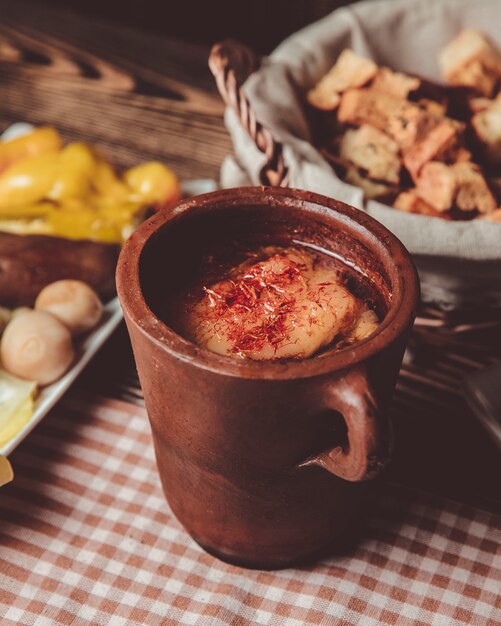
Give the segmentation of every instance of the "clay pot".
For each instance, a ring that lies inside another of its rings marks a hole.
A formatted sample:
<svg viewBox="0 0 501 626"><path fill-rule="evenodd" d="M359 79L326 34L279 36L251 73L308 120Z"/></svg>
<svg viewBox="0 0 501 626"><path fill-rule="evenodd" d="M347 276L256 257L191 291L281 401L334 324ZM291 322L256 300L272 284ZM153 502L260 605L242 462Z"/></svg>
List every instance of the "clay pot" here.
<svg viewBox="0 0 501 626"><path fill-rule="evenodd" d="M218 191L181 202L173 212L157 214L139 228L126 243L120 257L117 272L117 287L131 339L152 430L158 467L165 494L174 513L199 545L224 560L249 567L269 568L282 567L343 548L362 517L374 484L391 457L391 431L386 414L419 298L418 280L412 261L402 244L384 227L364 213L335 200L299 190L256 187ZM249 245L284 244L297 240L335 252L374 282L387 313L375 335L348 348L299 361L279 362L258 362L230 359L207 351L182 338L160 320L161 301L196 271L202 257L221 242L233 239Z"/></svg>

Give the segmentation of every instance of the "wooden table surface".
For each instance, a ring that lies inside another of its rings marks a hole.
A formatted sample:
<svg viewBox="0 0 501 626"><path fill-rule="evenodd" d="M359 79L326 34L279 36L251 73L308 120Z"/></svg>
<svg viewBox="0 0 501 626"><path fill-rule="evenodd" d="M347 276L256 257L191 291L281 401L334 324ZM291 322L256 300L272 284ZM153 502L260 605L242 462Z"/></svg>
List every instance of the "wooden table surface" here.
<svg viewBox="0 0 501 626"><path fill-rule="evenodd" d="M223 107L207 67L208 48L125 29L35 5L28 9L12 0L0 0L0 130L17 121L55 125L67 140L85 140L101 147L117 165L125 167L153 158L165 161L183 178L217 178L221 161L232 149L222 121ZM489 338L474 343L465 339L452 347L431 349L415 338L411 357L407 358L401 373L392 410L396 436L396 455L390 471L390 479L493 510L501 510L499 483L501 455L468 408L462 394L462 382L465 375L501 358L501 348ZM142 401L127 334L122 325L84 374L70 393L124 398L137 403Z"/></svg>

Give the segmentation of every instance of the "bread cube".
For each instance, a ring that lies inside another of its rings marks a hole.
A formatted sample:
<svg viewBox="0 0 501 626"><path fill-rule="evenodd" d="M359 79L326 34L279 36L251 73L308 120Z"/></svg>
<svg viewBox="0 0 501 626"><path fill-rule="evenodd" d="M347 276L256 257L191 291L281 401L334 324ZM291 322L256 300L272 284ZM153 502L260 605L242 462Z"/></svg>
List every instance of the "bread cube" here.
<svg viewBox="0 0 501 626"><path fill-rule="evenodd" d="M491 102L489 106L482 111L474 115L472 119L472 124L479 139L484 145L485 155L488 161L493 165L501 165L501 93L497 98Z"/></svg>
<svg viewBox="0 0 501 626"><path fill-rule="evenodd" d="M348 89L342 96L338 111L338 122L359 126L365 123L383 131L388 128L388 124L390 116L396 114L400 108L402 101L393 97L371 89L363 88L365 89Z"/></svg>
<svg viewBox="0 0 501 626"><path fill-rule="evenodd" d="M418 178L421 168L427 163L436 159L437 156L444 153L450 148L458 144L459 134L463 129L463 125L449 118L443 118L440 122L433 127L414 145L404 152L403 161L405 166L414 180Z"/></svg>
<svg viewBox="0 0 501 626"><path fill-rule="evenodd" d="M458 163L451 166L455 174L457 188L455 204L460 210L468 212L475 210L482 214L487 214L493 212L497 207L496 201L478 165L471 162Z"/></svg>
<svg viewBox="0 0 501 626"><path fill-rule="evenodd" d="M398 195L393 204L393 207L401 211L435 217L439 217L443 219L449 220L452 218L448 214L437 210L416 194L415 190L411 190L402 192Z"/></svg>
<svg viewBox="0 0 501 626"><path fill-rule="evenodd" d="M374 90L379 91L399 99L406 99L410 93L416 91L422 82L416 77L393 71L387 67L382 67L377 72L371 85Z"/></svg>
<svg viewBox="0 0 501 626"><path fill-rule="evenodd" d="M377 71L377 65L371 60L358 55L350 49L345 49L339 56L336 63L331 69L317 84L313 89L308 92L307 97L310 104L315 107L324 110L334 110L339 104L340 99L339 94L350 88L361 87L372 79Z"/></svg>
<svg viewBox="0 0 501 626"><path fill-rule="evenodd" d="M417 180L416 189L416 194L422 199L435 209L440 212L446 211L452 208L454 202L457 186L456 177L453 168L441 162L435 161L424 164Z"/></svg>
<svg viewBox="0 0 501 626"><path fill-rule="evenodd" d="M360 128L346 131L341 140L340 149L340 156L348 160L355 165L367 171L368 177L374 179L392 183L398 183L400 178L401 160L400 162L398 144L383 132L364 123Z"/></svg>
<svg viewBox="0 0 501 626"><path fill-rule="evenodd" d="M439 56L439 62L443 76L449 84L471 87L486 96L491 96L501 76L501 55L488 38L478 31L471 29L465 29L458 34L441 52Z"/></svg>
<svg viewBox="0 0 501 626"><path fill-rule="evenodd" d="M368 178L361 173L356 166L350 165L344 177L345 182L349 183L363 190L365 198L370 199L374 199L390 201L396 194L398 190L396 186L383 183L378 181L374 181Z"/></svg>
<svg viewBox="0 0 501 626"><path fill-rule="evenodd" d="M491 222L501 222L501 208L497 208L497 209L490 213L482 217L482 219L487 220Z"/></svg>

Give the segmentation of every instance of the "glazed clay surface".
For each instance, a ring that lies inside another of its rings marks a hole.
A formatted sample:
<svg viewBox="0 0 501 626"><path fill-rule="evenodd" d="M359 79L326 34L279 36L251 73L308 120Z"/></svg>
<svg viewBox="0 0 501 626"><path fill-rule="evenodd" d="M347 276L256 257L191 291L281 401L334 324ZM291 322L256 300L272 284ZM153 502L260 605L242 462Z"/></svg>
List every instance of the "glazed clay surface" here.
<svg viewBox="0 0 501 626"><path fill-rule="evenodd" d="M118 266L118 289L131 339L151 425L158 466L165 494L174 513L198 543L220 558L249 567L281 567L345 548L365 514L377 480L391 456L391 429L385 417L417 305L418 285L415 270L405 249L387 230L363 213L332 200L302 191L262 188L243 188L212 193L181 203L173 213L155 215L133 235L124 248ZM210 353L178 336L156 316L160 288L165 292L183 277L182 267L196 264L198 251L218 238L232 236L263 242L291 243L295 238L338 251L373 281L382 294L388 312L374 336L339 352L291 362L246 362ZM166 276L167 268L176 267L176 276Z"/></svg>

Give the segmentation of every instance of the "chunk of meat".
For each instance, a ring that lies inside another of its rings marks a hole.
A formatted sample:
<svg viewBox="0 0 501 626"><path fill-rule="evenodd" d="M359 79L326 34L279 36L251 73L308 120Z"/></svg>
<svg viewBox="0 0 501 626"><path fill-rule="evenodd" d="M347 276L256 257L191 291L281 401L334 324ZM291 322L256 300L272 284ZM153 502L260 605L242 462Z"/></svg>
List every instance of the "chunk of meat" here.
<svg viewBox="0 0 501 626"><path fill-rule="evenodd" d="M75 279L88 283L105 301L115 293L115 282L114 278L117 259L120 249L118 245L89 241L75 241L57 237L41 235L20 235L0 232L0 305L11 307L32 306L43 287L57 280L66 279Z"/></svg>

